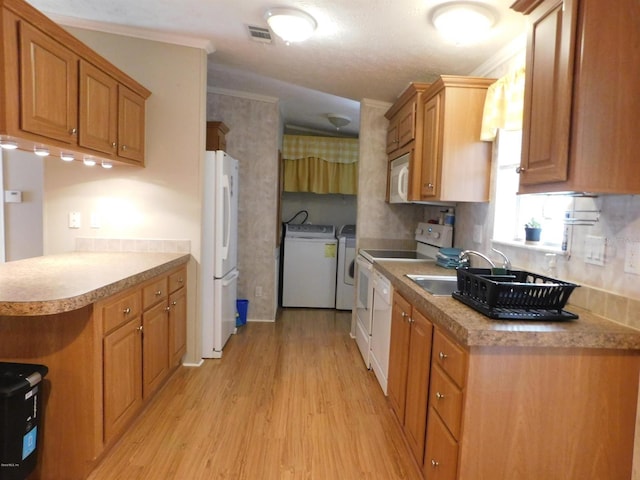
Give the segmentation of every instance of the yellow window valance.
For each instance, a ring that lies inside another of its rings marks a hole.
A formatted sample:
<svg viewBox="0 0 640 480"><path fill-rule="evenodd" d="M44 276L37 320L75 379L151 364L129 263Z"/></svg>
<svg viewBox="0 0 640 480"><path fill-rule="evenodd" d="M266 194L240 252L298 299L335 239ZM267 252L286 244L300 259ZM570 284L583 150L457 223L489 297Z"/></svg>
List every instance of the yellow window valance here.
<svg viewBox="0 0 640 480"><path fill-rule="evenodd" d="M291 192L308 192L324 194L357 194L358 162L359 149L357 139L288 135L284 135L283 148L284 191Z"/></svg>
<svg viewBox="0 0 640 480"><path fill-rule="evenodd" d="M283 158L290 160L309 158L319 158L325 161L335 163L357 163L359 156L359 140L351 138L321 137L317 136L294 135L284 135L283 144Z"/></svg>
<svg viewBox="0 0 640 480"><path fill-rule="evenodd" d="M515 130L522 130L524 95L525 73L524 65L502 77L495 82L488 88L484 108L481 135L481 140L486 141L493 141L496 136L497 129Z"/></svg>

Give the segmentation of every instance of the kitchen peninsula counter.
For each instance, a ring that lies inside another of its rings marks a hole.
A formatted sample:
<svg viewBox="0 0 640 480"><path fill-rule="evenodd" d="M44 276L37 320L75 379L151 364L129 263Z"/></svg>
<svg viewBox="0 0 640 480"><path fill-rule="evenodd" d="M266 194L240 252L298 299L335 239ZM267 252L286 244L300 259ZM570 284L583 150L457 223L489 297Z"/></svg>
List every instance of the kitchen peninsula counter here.
<svg viewBox="0 0 640 480"><path fill-rule="evenodd" d="M62 313L82 308L102 298L109 296L185 263L189 260L189 254L177 253L157 253L119 252L109 253L79 252L37 257L0 264L0 315L15 316L30 316Z"/></svg>
<svg viewBox="0 0 640 480"><path fill-rule="evenodd" d="M50 369L41 386L44 413L37 469L33 477L42 480L81 480L86 478L99 460L113 444L179 364L182 348L186 348L186 309L187 265L192 257L187 253L88 253L83 252L37 257L0 265L0 361L43 364ZM115 420L113 411L121 407L124 413Z"/></svg>
<svg viewBox="0 0 640 480"><path fill-rule="evenodd" d="M410 302L429 317L433 322L448 331L461 345L469 347L511 346L520 347L559 347L640 350L640 331L619 324L572 305L568 305L564 308L579 315L579 319L564 321L506 321L490 319L450 296L435 296L428 293L405 275L408 274L443 275L456 275L455 270L439 267L432 261L375 261L374 266L391 281L394 288Z"/></svg>

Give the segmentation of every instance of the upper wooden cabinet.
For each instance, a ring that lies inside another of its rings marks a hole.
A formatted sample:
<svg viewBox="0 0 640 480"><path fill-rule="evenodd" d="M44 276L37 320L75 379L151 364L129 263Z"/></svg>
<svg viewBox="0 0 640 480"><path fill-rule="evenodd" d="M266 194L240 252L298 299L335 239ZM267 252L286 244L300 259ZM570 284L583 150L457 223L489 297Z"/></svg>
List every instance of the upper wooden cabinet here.
<svg viewBox="0 0 640 480"><path fill-rule="evenodd" d="M206 125L206 151L212 151L221 150L226 151L226 135L229 131L228 126L219 121L208 121Z"/></svg>
<svg viewBox="0 0 640 480"><path fill-rule="evenodd" d="M419 200L419 179L420 159L414 152L420 151L422 147L422 107L421 100L424 93L428 88L430 84L414 82L409 85L392 106L384 115L389 121L387 133L386 151L390 161L406 153L410 153L408 192L408 200Z"/></svg>
<svg viewBox="0 0 640 480"><path fill-rule="evenodd" d="M486 90L496 80L483 78L450 76L441 76L423 95L423 146L421 154L421 172L420 199L424 201L430 200L452 202L484 202L489 200L489 192L491 145L487 142L480 141L480 135Z"/></svg>
<svg viewBox="0 0 640 480"><path fill-rule="evenodd" d="M19 34L20 105L20 127L25 131L68 144L75 143L75 136L77 132L78 108L77 98L78 94L78 57L70 50L24 21L19 21L17 25Z"/></svg>
<svg viewBox="0 0 640 480"><path fill-rule="evenodd" d="M490 172L490 143L479 141L486 89L493 83L494 79L452 76L441 76L432 84L412 84L385 115L390 121L387 142L387 149L390 161L406 153L410 153L408 191L408 201L421 202L456 202L460 201L479 202L488 201Z"/></svg>
<svg viewBox="0 0 640 480"><path fill-rule="evenodd" d="M0 0L0 16L2 24L2 48L0 52L0 100L4 108L0 115L0 138L15 141L21 149L31 150L36 146L48 146L52 155L58 156L62 153L74 153L77 161L88 155L135 165L144 166L145 100L151 94L148 90L118 69L74 37L22 0Z"/></svg>
<svg viewBox="0 0 640 480"><path fill-rule="evenodd" d="M512 8L528 15L527 73L526 80L522 161L520 169L520 193L553 192L582 192L628 194L640 194L640 169L635 157L640 145L640 137L633 132L640 107L640 62L635 61L640 34L637 23L637 2L633 0L606 2L595 0L528 0L515 2Z"/></svg>

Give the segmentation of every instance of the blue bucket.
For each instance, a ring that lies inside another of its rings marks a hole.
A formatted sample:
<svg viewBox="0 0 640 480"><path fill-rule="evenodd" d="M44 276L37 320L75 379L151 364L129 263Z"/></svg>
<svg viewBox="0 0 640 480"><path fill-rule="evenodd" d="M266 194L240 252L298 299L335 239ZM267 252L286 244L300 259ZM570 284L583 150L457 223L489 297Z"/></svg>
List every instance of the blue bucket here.
<svg viewBox="0 0 640 480"><path fill-rule="evenodd" d="M236 299L236 308L237 312L236 317L236 327L242 326L246 324L247 318L248 307L249 301L246 299Z"/></svg>

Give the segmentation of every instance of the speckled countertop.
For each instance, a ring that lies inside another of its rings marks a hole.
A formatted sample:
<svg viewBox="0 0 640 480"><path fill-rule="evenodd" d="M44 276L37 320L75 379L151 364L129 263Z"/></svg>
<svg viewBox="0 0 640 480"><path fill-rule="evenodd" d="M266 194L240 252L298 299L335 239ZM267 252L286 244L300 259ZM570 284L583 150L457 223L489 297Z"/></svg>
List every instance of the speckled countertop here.
<svg viewBox="0 0 640 480"><path fill-rule="evenodd" d="M640 332L595 315L585 310L568 305L565 309L578 314L580 319L558 322L524 321L503 321L490 319L479 313L450 296L432 296L405 275L410 274L455 275L455 270L444 269L428 261L420 262L378 261L373 266L392 282L393 287L397 291L429 318L433 323L446 329L463 345L470 347L497 346L593 348L604 349L625 349L640 350Z"/></svg>
<svg viewBox="0 0 640 480"><path fill-rule="evenodd" d="M72 253L37 257L0 264L0 315L11 316L26 316L45 315L66 312L81 308L91 303L161 274L188 261L191 255L180 253L121 253Z"/></svg>

